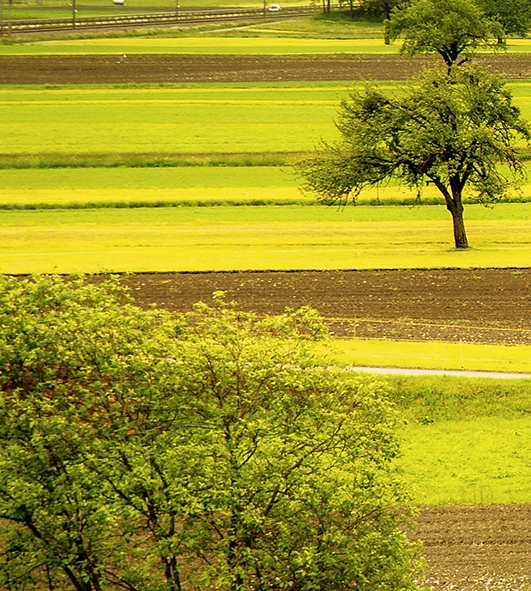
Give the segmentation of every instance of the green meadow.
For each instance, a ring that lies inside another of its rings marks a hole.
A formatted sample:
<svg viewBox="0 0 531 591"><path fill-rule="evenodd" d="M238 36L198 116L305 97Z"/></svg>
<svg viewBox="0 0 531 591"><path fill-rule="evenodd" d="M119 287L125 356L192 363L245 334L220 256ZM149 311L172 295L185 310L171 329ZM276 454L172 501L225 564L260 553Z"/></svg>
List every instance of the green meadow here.
<svg viewBox="0 0 531 591"><path fill-rule="evenodd" d="M398 468L409 485L417 502L422 504L475 503L512 503L529 502L531 498L531 482L528 469L531 464L531 423L528 418L531 408L531 380L502 380L459 378L447 376L402 377L394 376L385 378L400 414L401 457L397 461Z"/></svg>
<svg viewBox="0 0 531 591"><path fill-rule="evenodd" d="M370 38L330 38L323 38L307 35L304 29L299 36L285 36L282 29L282 24L276 24L274 28L265 26L255 27L259 34L249 33L248 29L244 32L235 27L236 32L231 31L229 35L221 35L214 30L197 36L192 36L183 31L180 36L114 37L79 39L46 40L46 42L32 41L10 45L0 45L0 54L12 55L93 54L114 54L119 55L123 52L130 54L162 53L189 54L256 54L277 55L300 54L372 54L376 55L399 54L400 42L384 45L381 35L377 32ZM531 39L508 39L507 50L510 53L531 53Z"/></svg>
<svg viewBox="0 0 531 591"><path fill-rule="evenodd" d="M265 269L437 268L444 267L521 267L531 261L531 203L519 204L501 204L492 209L477 205L467 206L468 231L473 248L460 253L452 247L451 222L444 207L368 206L346 207L256 206L113 208L40 210L29 211L12 210L2 212L0 223L3 239L0 248L0 272L11 273L130 271L203 271Z"/></svg>
<svg viewBox="0 0 531 591"><path fill-rule="evenodd" d="M2 113L0 124L0 155L14 155L65 154L132 154L267 153L312 151L321 139L330 140L336 137L334 122L339 102L357 85L350 83L277 83L252 85L222 84L116 87L87 86L81 87L4 87L0 89L0 106ZM525 116L531 118L531 81L521 81L507 85L514 93L516 102ZM399 91L400 85L386 82L385 87L391 91Z"/></svg>
<svg viewBox="0 0 531 591"><path fill-rule="evenodd" d="M329 138L334 134L333 122L339 100L346 95L345 84L321 85L278 85L268 86L207 85L199 86L142 87L20 88L9 87L0 89L0 106L2 113L0 124L0 154L79 153L132 153L279 152L312 150L320 137Z"/></svg>

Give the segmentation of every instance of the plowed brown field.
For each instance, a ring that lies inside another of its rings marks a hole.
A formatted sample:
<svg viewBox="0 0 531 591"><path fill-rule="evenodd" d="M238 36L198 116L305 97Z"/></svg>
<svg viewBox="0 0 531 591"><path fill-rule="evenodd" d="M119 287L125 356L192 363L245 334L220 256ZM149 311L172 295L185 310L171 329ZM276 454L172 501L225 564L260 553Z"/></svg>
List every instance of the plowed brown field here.
<svg viewBox="0 0 531 591"><path fill-rule="evenodd" d="M194 302L201 300L209 302L214 291L226 291L228 298L236 300L242 309L271 314L281 313L286 307L313 306L328 320L332 330L337 336L415 340L437 340L513 344L531 344L531 269L485 269L467 270L448 269L444 270L422 270L259 272L213 273L137 274L124 279L141 305L157 304L174 311L188 311Z"/></svg>
<svg viewBox="0 0 531 591"><path fill-rule="evenodd" d="M292 56L248 55L221 55L135 54L122 58L122 53L117 51L116 55L53 55L31 56L0 56L0 84L73 84L209 82L300 81L322 81L372 79L377 80L403 80L419 72L422 67L435 62L430 58L422 57L410 58L399 56L357 55L296 55ZM481 58L480 62L489 65L509 78L531 78L531 56L523 54L501 54Z"/></svg>

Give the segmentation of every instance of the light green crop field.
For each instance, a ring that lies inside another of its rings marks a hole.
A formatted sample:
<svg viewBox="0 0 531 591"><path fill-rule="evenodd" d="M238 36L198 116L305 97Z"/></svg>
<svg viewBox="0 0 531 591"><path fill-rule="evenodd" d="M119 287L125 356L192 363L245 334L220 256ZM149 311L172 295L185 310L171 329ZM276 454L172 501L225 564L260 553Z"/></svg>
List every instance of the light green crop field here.
<svg viewBox="0 0 531 591"><path fill-rule="evenodd" d="M336 54L340 53L355 54L398 54L400 49L400 41L386 46L381 38L308 38L303 31L300 37L282 37L282 29L278 37L271 36L271 28L268 35L254 35L252 27L248 32L248 36L222 36L214 33L201 35L194 37L160 37L156 36L140 37L70 39L41 42L29 42L13 45L0 45L0 54L12 55L49 54L114 54L119 55L123 52L130 54L139 53L221 54ZM511 53L531 53L531 39L508 39L507 51Z"/></svg>
<svg viewBox="0 0 531 591"><path fill-rule="evenodd" d="M399 206L378 207L362 206L341 209L321 206L207 207L26 211L4 211L0 217L2 240L0 247L0 273L132 271L186 271L269 269L429 268L434 267L519 267L528 265L531 260L531 203L521 204L502 204L492 209L470 205L466 210L469 238L473 248L462 253L453 248L450 216L442 206L411 207Z"/></svg>
<svg viewBox="0 0 531 591"><path fill-rule="evenodd" d="M13 45L0 45L0 55L46 55L57 54L64 55L79 54L115 54L119 56L123 52L130 54L154 54L158 53L173 54L262 54L275 55L298 54L398 54L399 44L385 45L381 39L322 39L271 37L228 37L211 34L205 34L197 37L137 37L74 39L39 42L30 42Z"/></svg>
<svg viewBox="0 0 531 591"><path fill-rule="evenodd" d="M0 154L75 153L183 153L297 151L312 150L321 137L330 137L334 132L333 122L340 99L346 95L345 84L325 85L262 85L239 87L232 85L216 85L132 88L74 87L49 89L40 87L14 88L0 88L0 106L2 113L0 124Z"/></svg>
<svg viewBox="0 0 531 591"><path fill-rule="evenodd" d="M103 206L108 207L183 205L228 205L253 204L257 205L316 204L315 195L301 191L302 179L293 168L286 166L206 166L148 167L124 167L0 169L0 209L83 207ZM417 197L416 191L395 183L377 188L364 191L357 200L357 204L414 204ZM442 197L435 187L431 185L423 189L422 198L425 204L442 203ZM509 194L514 199L531 200L531 184L527 183ZM528 174L531 179L531 163L527 163Z"/></svg>
<svg viewBox="0 0 531 591"><path fill-rule="evenodd" d="M4 87L0 89L0 154L13 154L176 153L296 152L313 150L321 139L330 140L337 137L334 122L340 100L349 95L346 83L316 84L278 84L250 85L181 85L158 87L66 87L62 88L30 87ZM509 85L524 116L531 118L531 81L521 81ZM386 83L385 88L399 92L400 85Z"/></svg>
<svg viewBox="0 0 531 591"><path fill-rule="evenodd" d="M298 188L300 181L292 170L284 167L184 167L160 168L98 168L12 169L0 170L0 206L25 206L38 204L48 206L96 205L123 206L133 203L151 204L176 203L186 204L205 203L229 204L234 203L256 203L313 202L312 197L303 195Z"/></svg>

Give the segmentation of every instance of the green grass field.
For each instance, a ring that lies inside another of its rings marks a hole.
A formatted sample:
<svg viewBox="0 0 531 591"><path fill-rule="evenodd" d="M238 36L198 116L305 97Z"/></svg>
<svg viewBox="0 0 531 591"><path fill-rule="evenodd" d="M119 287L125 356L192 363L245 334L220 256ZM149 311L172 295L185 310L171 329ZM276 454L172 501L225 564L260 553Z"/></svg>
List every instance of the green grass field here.
<svg viewBox="0 0 531 591"><path fill-rule="evenodd" d="M375 207L235 206L226 204L251 202L286 203L307 199L298 192L298 181L287 166L207 166L147 167L115 166L111 162L147 161L150 155L195 158L196 154L217 153L223 163L250 153L258 164L270 154L311 151L320 137L332 138L338 102L349 92L346 83L325 84L185 85L150 87L0 88L0 207L35 207L35 210L1 210L0 273L264 269L313 269L471 267L527 267L531 260L531 204L502 204L492 208L467 205L465 215L472 250L457 253L452 246L451 218L443 207ZM396 463L420 503L531 502L531 422L531 381L468 380L446 377L386 378L399 412L402 456ZM188 37L181 29L171 38L157 36L33 42L0 46L0 54L137 53L371 53L398 52L398 45L384 47L379 23L365 23L366 33L342 23L302 21L270 24L246 32ZM531 371L530 348L464 344L367 341L352 340L330 344L333 361L349 364ZM531 119L531 81L518 81L509 85L524 115ZM402 189L390 187L366 196L383 202L408 197ZM530 52L531 40L510 40L509 52ZM222 203L220 207L185 207L185 203L204 204ZM531 198L531 186L524 186L523 195Z"/></svg>
<svg viewBox="0 0 531 591"><path fill-rule="evenodd" d="M116 88L92 87L50 89L39 87L0 89L0 106L2 113L0 124L0 154L77 153L126 153L131 152L154 153L255 152L312 150L321 137L329 137L334 133L333 121L340 98L346 95L345 84L321 85L286 85L254 86L220 85Z"/></svg>
<svg viewBox="0 0 531 591"><path fill-rule="evenodd" d="M0 154L39 154L150 153L238 153L297 152L313 150L321 139L329 140L337 137L334 122L340 100L348 95L348 83L280 83L248 85L219 84L130 87L0 87L0 106L2 113L0 124ZM522 81L508 84L524 116L531 118L531 81ZM390 91L399 91L400 85L386 82L385 87Z"/></svg>
<svg viewBox="0 0 531 591"><path fill-rule="evenodd" d="M458 378L447 376L402 377L394 376L385 378L400 414L400 433L402 454L397 463L418 502L424 504L469 503L506 503L531 502L530 466L531 462L531 423L529 419L531 408L531 380L512 381Z"/></svg>

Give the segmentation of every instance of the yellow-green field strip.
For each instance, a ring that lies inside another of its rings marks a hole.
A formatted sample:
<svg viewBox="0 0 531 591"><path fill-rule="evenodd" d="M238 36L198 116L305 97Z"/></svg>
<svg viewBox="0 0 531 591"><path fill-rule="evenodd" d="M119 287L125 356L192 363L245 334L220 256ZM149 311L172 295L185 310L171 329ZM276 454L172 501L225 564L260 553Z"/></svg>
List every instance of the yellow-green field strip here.
<svg viewBox="0 0 531 591"><path fill-rule="evenodd" d="M328 269L474 267L527 267L531 260L531 203L519 204L501 204L492 209L470 204L465 210L471 249L460 253L453 248L450 216L442 206L411 207L397 206L379 207L363 206L340 209L332 207L271 206L259 207L242 206L121 209L18 211L4 211L0 217L2 240L0 248L0 273L13 273L129 271L232 271L252 269Z"/></svg>
<svg viewBox="0 0 531 591"><path fill-rule="evenodd" d="M160 37L72 39L40 42L29 41L22 44L0 46L0 55L63 54L117 54L121 52L130 53L232 54L276 54L280 55L293 54L335 54L339 53L388 55L399 54L400 43L385 45L382 38L368 39L330 39L269 37L234 37L204 34L194 37ZM508 39L507 51L511 53L531 53L531 39Z"/></svg>
<svg viewBox="0 0 531 591"><path fill-rule="evenodd" d="M490 345L461 342L423 341L403 341L399 342L387 340L353 339L345 340L335 339L318 348L323 352L327 352L332 362L347 366L442 370L451 371L500 372L518 374L531 374L531 346Z"/></svg>

